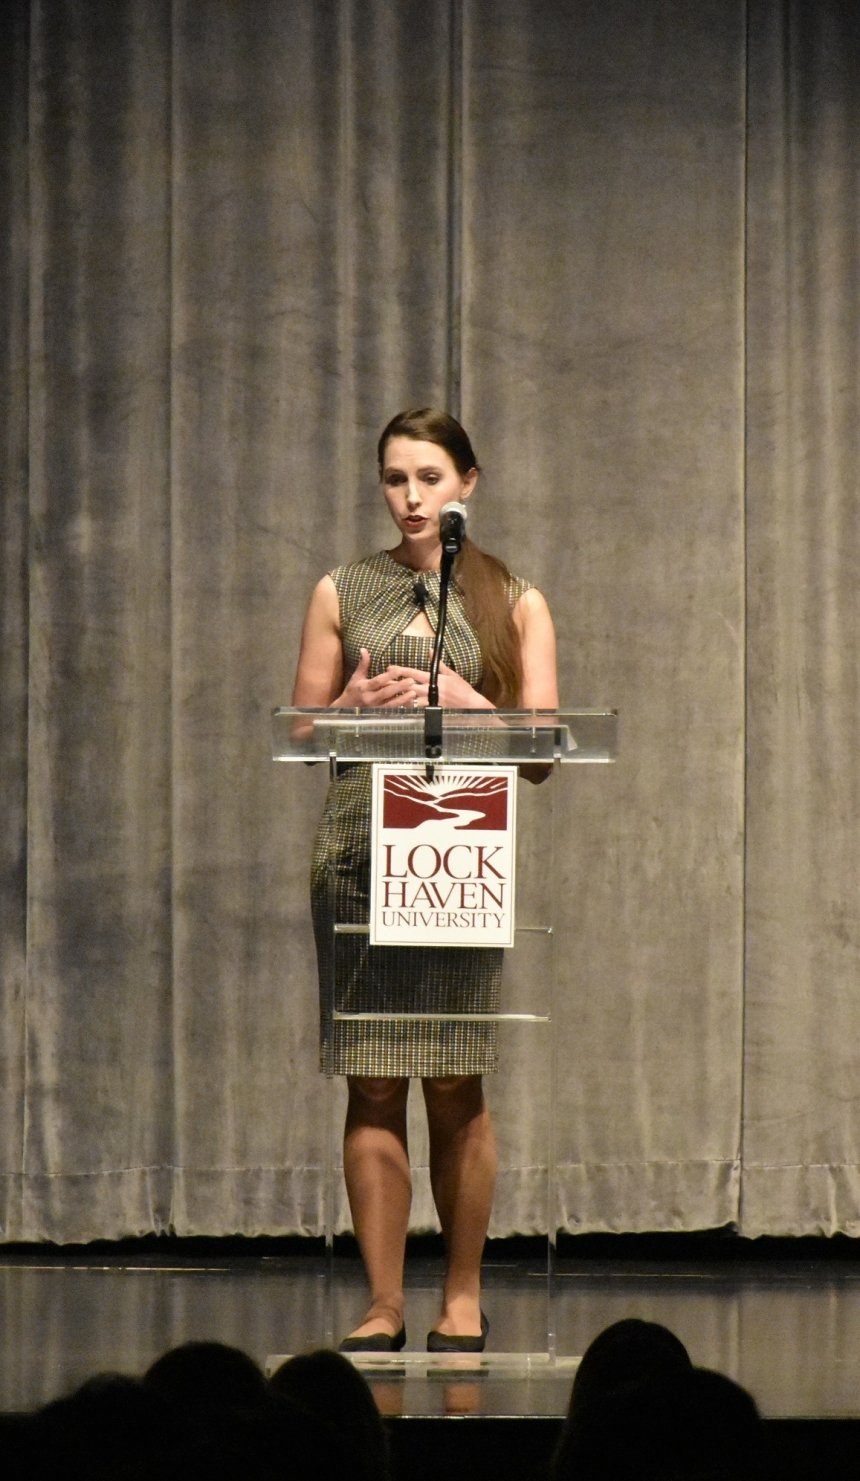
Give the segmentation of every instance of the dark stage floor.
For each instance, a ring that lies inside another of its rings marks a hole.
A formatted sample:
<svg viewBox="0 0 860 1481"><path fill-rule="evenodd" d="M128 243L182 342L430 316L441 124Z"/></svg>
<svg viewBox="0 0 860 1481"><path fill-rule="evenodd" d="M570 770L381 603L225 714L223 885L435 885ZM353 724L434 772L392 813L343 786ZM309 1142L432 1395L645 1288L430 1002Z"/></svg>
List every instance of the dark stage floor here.
<svg viewBox="0 0 860 1481"><path fill-rule="evenodd" d="M435 1254L417 1253L409 1261L408 1351L396 1368L369 1374L384 1413L416 1418L471 1414L483 1417L560 1417L565 1411L576 1358L605 1325L630 1314L665 1323L683 1340L696 1364L717 1368L745 1385L770 1420L860 1417L860 1262L850 1258L751 1258L745 1258L640 1259L626 1247L623 1259L593 1254L559 1261L554 1294L558 1362L546 1361L547 1281L539 1256L504 1246L492 1250L486 1266L485 1303L493 1328L481 1369L432 1366L423 1350L425 1331L433 1322L441 1261ZM139 1374L164 1350L187 1339L216 1339L238 1345L264 1364L279 1356L325 1344L359 1317L364 1294L359 1264L351 1254L337 1258L334 1284L329 1290L325 1260L317 1253L261 1253L255 1242L196 1250L178 1241L156 1252L151 1247L64 1251L51 1247L0 1251L0 1313L5 1340L0 1345L0 1409L28 1410L70 1389L95 1372L110 1369Z"/></svg>

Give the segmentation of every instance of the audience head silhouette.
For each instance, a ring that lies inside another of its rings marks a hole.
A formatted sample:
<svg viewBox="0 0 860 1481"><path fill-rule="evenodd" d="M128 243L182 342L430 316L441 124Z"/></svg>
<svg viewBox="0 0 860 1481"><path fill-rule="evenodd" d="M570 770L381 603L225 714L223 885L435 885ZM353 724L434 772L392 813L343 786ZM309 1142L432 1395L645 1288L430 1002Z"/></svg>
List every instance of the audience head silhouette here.
<svg viewBox="0 0 860 1481"><path fill-rule="evenodd" d="M658 1323L637 1318L627 1318L618 1321L601 1331L590 1344L583 1356L574 1379L569 1412L593 1396L641 1379L653 1379L663 1375L669 1377L689 1371L692 1366L688 1353L680 1339L666 1327Z"/></svg>
<svg viewBox="0 0 860 1481"><path fill-rule="evenodd" d="M328 1350L317 1350L288 1359L269 1380L273 1391L300 1403L322 1420L329 1421L333 1412L337 1415L337 1426L348 1460L348 1472L353 1481L384 1481L391 1471L387 1433L367 1382L351 1362L340 1353Z"/></svg>
<svg viewBox="0 0 860 1481"><path fill-rule="evenodd" d="M754 1402L746 1391L727 1377L692 1365L684 1347L672 1333L651 1323L620 1323L601 1334L584 1354L553 1465L553 1481L762 1481L764 1474L764 1429Z"/></svg>

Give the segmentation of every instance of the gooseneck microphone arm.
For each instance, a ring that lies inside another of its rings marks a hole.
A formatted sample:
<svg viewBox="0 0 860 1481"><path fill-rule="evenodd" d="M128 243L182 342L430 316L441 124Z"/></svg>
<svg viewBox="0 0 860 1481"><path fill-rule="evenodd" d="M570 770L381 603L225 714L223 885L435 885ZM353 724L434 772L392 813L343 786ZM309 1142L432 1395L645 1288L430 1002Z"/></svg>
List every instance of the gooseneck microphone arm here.
<svg viewBox="0 0 860 1481"><path fill-rule="evenodd" d="M438 618L430 662L428 689L428 707L439 707L438 691L438 678L447 620L448 595L452 570L457 551L452 552L443 547L440 574Z"/></svg>

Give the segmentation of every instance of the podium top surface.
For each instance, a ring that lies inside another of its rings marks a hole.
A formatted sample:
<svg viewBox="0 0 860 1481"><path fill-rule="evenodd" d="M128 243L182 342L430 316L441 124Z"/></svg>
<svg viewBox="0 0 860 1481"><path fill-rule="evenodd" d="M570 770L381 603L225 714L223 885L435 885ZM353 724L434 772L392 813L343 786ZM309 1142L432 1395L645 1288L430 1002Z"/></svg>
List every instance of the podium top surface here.
<svg viewBox="0 0 860 1481"><path fill-rule="evenodd" d="M453 762L477 765L531 763L606 763L614 761L617 753L618 714L615 710L584 708L559 711L525 710L443 710L442 715L442 749L436 764ZM280 761L398 762L424 764L426 759L424 710L321 709L278 707L272 713L273 759Z"/></svg>

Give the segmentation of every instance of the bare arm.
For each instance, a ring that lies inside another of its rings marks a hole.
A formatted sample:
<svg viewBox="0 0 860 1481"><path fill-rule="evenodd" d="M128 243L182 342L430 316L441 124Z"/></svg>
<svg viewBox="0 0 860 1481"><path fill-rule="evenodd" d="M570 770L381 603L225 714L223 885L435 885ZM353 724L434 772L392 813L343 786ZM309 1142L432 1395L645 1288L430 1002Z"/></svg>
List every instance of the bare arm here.
<svg viewBox="0 0 860 1481"><path fill-rule="evenodd" d="M343 687L343 655L340 626L339 599L331 577L326 575L319 581L312 594L305 617L292 699L293 705L304 708L321 708L330 706L340 694Z"/></svg>
<svg viewBox="0 0 860 1481"><path fill-rule="evenodd" d="M535 589L529 589L518 599L513 611L513 618L520 640L523 676L522 707L529 709L558 709L558 697L555 632L550 612L544 596Z"/></svg>
<svg viewBox="0 0 860 1481"><path fill-rule="evenodd" d="M530 589L523 594L514 607L513 617L520 639L523 675L522 708L557 710L558 698L555 630L546 600L537 589ZM537 786L551 776L552 766L542 763L526 763L519 766L520 776Z"/></svg>

